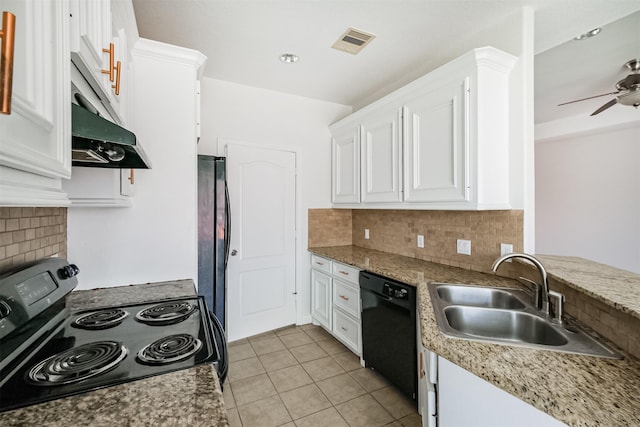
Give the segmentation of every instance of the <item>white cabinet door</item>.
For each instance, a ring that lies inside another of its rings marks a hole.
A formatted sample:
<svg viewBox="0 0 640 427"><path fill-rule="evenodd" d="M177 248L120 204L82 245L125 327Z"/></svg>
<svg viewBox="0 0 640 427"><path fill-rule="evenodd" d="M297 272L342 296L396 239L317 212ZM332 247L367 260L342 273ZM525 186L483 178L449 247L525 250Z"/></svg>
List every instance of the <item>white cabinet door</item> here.
<svg viewBox="0 0 640 427"><path fill-rule="evenodd" d="M125 32L114 31L112 27L111 0L70 0L71 14L71 58L73 62L87 79L89 83L116 122L123 124L124 120L122 114L120 96L116 94L115 86L125 86L125 75L127 71L127 42Z"/></svg>
<svg viewBox="0 0 640 427"><path fill-rule="evenodd" d="M317 321L328 330L331 331L331 313L332 303L331 290L332 280L330 276L319 271L312 269L311 272L311 314L313 319Z"/></svg>
<svg viewBox="0 0 640 427"><path fill-rule="evenodd" d="M84 75L90 75L102 86L105 93L108 86L109 75L102 72L109 69L109 53L103 51L109 49L112 34L110 0L70 0L71 16L71 59Z"/></svg>
<svg viewBox="0 0 640 427"><path fill-rule="evenodd" d="M407 103L405 107L405 157L404 161L405 183L405 202L427 202L460 201L468 200L468 102L467 97L468 79L462 79L454 83L442 87Z"/></svg>
<svg viewBox="0 0 640 427"><path fill-rule="evenodd" d="M362 123L362 128L361 132L362 138L361 148L362 152L362 202L402 202L400 183L401 125L401 109L393 107L384 109L376 113L366 117Z"/></svg>
<svg viewBox="0 0 640 427"><path fill-rule="evenodd" d="M441 357L438 357L438 426L443 427L471 426L478 427L510 427L514 426L525 427L561 427L566 425L556 419L482 379ZM461 402L464 402L464 410L461 410Z"/></svg>
<svg viewBox="0 0 640 427"><path fill-rule="evenodd" d="M360 319L360 291L359 286L347 283L337 279L333 279L333 303L335 307L338 307L351 316L356 319Z"/></svg>
<svg viewBox="0 0 640 427"><path fill-rule="evenodd" d="M332 203L356 203L360 202L360 159L359 130L357 126L352 126L337 132L333 135L332 142Z"/></svg>
<svg viewBox="0 0 640 427"><path fill-rule="evenodd" d="M362 345L361 322L347 314L338 308L334 308L333 313L333 328L332 332L334 336L349 348L356 354L360 356L362 353Z"/></svg>
<svg viewBox="0 0 640 427"><path fill-rule="evenodd" d="M16 15L13 79L12 111L10 115L0 115L0 162L1 168L0 192L3 205L68 205L68 200L60 188L60 178L69 178L71 171L71 110L69 101L70 89L68 39L66 28L68 20L68 4L65 0L54 1L0 0L0 11L8 11Z"/></svg>

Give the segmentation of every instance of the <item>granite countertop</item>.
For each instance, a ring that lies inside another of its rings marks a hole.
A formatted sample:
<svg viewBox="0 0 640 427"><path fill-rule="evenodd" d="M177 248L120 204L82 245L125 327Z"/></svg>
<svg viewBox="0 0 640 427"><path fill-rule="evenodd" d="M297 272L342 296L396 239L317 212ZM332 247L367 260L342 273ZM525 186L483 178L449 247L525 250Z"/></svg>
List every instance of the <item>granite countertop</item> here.
<svg viewBox="0 0 640 427"><path fill-rule="evenodd" d="M418 290L418 305L423 345L432 351L570 426L607 426L640 425L640 360L630 356L622 360L609 359L448 338L440 332L436 322L427 286L431 281L518 287L516 281L500 277L353 246L341 246L326 248L310 248L309 251L353 266L416 286ZM598 275L594 272L580 273L582 267L590 262L573 258L540 256L550 275L581 288L571 281L584 275L591 275L593 279L587 281L588 292L596 294L602 299L611 300L612 306L625 295L599 294L596 285ZM606 289L616 289L617 285L611 286L611 282L617 279L613 277L607 277L610 286L599 285ZM625 308L634 312L632 303ZM640 292L636 287L635 296Z"/></svg>
<svg viewBox="0 0 640 427"><path fill-rule="evenodd" d="M58 426L115 425L140 426L144 425L163 426L228 426L221 389L215 368L211 365L205 364L190 368L123 384L11 411L0 413L0 426L35 425ZM67 298L67 305L73 309L97 308L129 303L133 304L196 295L193 280L174 281L87 290L74 291Z"/></svg>
<svg viewBox="0 0 640 427"><path fill-rule="evenodd" d="M581 258L536 254L536 258L540 260L548 271L550 276L572 288L597 299L607 305L640 319L640 275L630 272Z"/></svg>

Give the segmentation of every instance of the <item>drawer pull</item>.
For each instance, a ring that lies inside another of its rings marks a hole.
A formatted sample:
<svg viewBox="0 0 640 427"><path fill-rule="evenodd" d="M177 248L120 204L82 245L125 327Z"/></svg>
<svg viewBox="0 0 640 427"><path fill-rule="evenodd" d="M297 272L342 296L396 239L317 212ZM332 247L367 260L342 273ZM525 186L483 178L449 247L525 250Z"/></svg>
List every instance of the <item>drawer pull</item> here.
<svg viewBox="0 0 640 427"><path fill-rule="evenodd" d="M316 264L322 266L324 265L324 263L316 261Z"/></svg>
<svg viewBox="0 0 640 427"><path fill-rule="evenodd" d="M340 273L344 275L349 275L349 272L343 271L344 270L339 270L339 274Z"/></svg>
<svg viewBox="0 0 640 427"><path fill-rule="evenodd" d="M345 301L348 301L349 299L350 298L343 295L339 295L339 297Z"/></svg>
<svg viewBox="0 0 640 427"><path fill-rule="evenodd" d="M341 329L344 331L348 331L348 329L343 326L341 326Z"/></svg>

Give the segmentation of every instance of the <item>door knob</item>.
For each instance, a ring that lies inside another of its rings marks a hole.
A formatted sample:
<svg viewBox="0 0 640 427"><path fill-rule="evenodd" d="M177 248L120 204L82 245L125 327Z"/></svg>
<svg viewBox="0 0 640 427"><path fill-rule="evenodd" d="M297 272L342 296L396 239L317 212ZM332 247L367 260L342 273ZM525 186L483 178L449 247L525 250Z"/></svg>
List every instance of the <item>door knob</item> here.
<svg viewBox="0 0 640 427"><path fill-rule="evenodd" d="M231 252L231 256L236 256L237 254L237 250L233 249Z"/></svg>

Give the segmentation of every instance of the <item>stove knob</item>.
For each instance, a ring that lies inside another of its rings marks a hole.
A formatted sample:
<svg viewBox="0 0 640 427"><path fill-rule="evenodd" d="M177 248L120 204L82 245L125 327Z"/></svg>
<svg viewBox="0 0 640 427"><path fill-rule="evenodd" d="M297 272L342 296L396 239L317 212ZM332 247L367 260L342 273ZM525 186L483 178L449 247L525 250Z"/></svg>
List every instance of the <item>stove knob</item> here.
<svg viewBox="0 0 640 427"><path fill-rule="evenodd" d="M0 319L2 319L8 317L11 312L11 307L4 301L0 301Z"/></svg>
<svg viewBox="0 0 640 427"><path fill-rule="evenodd" d="M58 272L61 278L64 279L70 278L76 276L79 272L79 268L74 264L70 264L66 266L59 269Z"/></svg>

